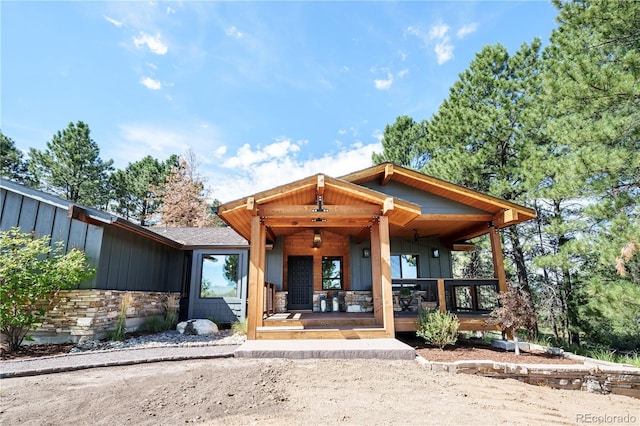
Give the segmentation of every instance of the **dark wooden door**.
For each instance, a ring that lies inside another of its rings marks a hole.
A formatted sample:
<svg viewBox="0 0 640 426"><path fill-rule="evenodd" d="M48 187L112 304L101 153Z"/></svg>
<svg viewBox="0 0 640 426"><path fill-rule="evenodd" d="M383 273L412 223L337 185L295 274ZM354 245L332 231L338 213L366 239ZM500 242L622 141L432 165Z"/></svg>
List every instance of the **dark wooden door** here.
<svg viewBox="0 0 640 426"><path fill-rule="evenodd" d="M288 272L287 276L288 290L288 310L312 310L313 306L313 256L288 256Z"/></svg>

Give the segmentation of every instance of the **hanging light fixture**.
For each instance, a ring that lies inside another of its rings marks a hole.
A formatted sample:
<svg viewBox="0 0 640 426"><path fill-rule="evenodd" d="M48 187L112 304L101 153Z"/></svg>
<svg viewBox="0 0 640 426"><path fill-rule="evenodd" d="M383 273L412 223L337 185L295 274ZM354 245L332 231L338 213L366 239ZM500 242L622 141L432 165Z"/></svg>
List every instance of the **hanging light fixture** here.
<svg viewBox="0 0 640 426"><path fill-rule="evenodd" d="M315 231L314 233L313 240L313 247L315 248L319 248L322 242L321 234L319 231Z"/></svg>

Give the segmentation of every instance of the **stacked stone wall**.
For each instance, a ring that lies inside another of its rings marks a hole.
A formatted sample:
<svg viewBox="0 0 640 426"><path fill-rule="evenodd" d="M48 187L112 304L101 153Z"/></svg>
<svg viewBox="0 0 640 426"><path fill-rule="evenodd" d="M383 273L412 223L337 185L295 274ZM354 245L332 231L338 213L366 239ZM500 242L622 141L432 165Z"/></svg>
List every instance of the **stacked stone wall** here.
<svg viewBox="0 0 640 426"><path fill-rule="evenodd" d="M154 316L164 316L166 311L166 304L168 300L175 304L174 308L178 311L179 293L80 289L59 291L42 304L47 313L42 322L33 332L29 333L33 338L35 343L51 343L74 342L102 338L106 335L107 331L115 328L120 314L121 302L124 296L128 294L132 299L132 303L126 310L126 326L128 331L133 331L149 317Z"/></svg>

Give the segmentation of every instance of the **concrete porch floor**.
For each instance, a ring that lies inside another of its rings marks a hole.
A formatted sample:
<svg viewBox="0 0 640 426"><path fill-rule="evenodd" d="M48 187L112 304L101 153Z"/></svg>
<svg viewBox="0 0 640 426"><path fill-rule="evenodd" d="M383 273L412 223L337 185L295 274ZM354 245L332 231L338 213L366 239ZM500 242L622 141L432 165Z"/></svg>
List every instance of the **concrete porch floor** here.
<svg viewBox="0 0 640 426"><path fill-rule="evenodd" d="M244 358L257 358L322 359L377 359L400 360L414 360L416 356L415 350L411 346L392 338L378 338L374 339L302 339L280 340L248 340L235 350L234 356Z"/></svg>

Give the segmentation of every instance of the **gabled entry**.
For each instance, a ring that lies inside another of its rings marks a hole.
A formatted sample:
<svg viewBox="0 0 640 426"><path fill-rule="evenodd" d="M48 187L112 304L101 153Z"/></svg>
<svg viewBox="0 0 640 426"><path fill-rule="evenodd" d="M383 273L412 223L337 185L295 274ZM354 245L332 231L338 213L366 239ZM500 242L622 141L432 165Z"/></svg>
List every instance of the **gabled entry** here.
<svg viewBox="0 0 640 426"><path fill-rule="evenodd" d="M290 310L312 310L313 306L313 256L288 256L288 271L287 275L288 291L288 305Z"/></svg>

